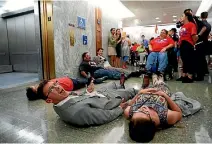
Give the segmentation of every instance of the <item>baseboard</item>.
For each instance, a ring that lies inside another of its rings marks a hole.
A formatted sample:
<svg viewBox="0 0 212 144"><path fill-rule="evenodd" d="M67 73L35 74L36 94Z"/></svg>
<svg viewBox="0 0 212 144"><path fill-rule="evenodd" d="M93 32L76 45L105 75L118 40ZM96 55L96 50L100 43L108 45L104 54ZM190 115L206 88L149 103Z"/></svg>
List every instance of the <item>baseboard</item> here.
<svg viewBox="0 0 212 144"><path fill-rule="evenodd" d="M0 73L6 73L14 71L12 69L12 65L0 65Z"/></svg>

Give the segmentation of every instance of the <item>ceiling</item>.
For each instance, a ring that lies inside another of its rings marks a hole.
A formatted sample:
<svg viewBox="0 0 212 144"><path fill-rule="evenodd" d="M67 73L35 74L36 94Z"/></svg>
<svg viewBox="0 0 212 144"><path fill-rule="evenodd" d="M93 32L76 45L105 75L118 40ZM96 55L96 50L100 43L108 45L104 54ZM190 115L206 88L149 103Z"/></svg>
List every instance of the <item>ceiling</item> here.
<svg viewBox="0 0 212 144"><path fill-rule="evenodd" d="M182 14L185 9L190 8L192 9L194 14L195 14L198 9L201 2L202 1L121 1L127 8L135 14L135 17L131 18L126 18L122 20L122 25L123 27L136 26L155 25L156 24L161 25L159 24L175 23L174 19L178 20ZM178 16L175 18L173 18L173 16ZM158 18L160 19L155 19ZM157 22L160 21L162 22Z"/></svg>

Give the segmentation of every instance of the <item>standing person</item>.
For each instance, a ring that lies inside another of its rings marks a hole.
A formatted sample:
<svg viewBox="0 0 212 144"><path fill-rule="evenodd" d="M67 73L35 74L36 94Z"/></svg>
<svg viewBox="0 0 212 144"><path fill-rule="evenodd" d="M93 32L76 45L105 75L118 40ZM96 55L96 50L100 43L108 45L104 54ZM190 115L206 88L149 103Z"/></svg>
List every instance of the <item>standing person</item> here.
<svg viewBox="0 0 212 144"><path fill-rule="evenodd" d="M116 54L116 48L117 42L115 32L116 34L116 29L115 28L111 28L108 40L108 55L110 58L110 63L114 68L115 66L117 52Z"/></svg>
<svg viewBox="0 0 212 144"><path fill-rule="evenodd" d="M121 48L122 38L120 29L117 29L116 32L116 37L117 41L116 50L117 55L116 56L116 63L115 67L120 68L121 66L121 58L120 60L121 56Z"/></svg>
<svg viewBox="0 0 212 144"><path fill-rule="evenodd" d="M178 46L179 36L177 34L177 30L176 28L172 28L170 31L170 37L173 39L174 43L174 47L171 49L170 50L168 53L169 53L168 56L169 61L170 65L172 65L174 69L175 72L179 71L178 70L178 63L177 58Z"/></svg>
<svg viewBox="0 0 212 144"><path fill-rule="evenodd" d="M141 37L142 42L141 40L141 43L145 46L143 47L148 48L148 40L144 38L146 37L143 35Z"/></svg>
<svg viewBox="0 0 212 144"><path fill-rule="evenodd" d="M182 80L183 83L191 83L193 82L194 64L194 44L195 44L197 40L196 33L197 35L197 31L195 23L191 14L189 13L184 13L181 18L181 23L182 21L183 25L180 30L180 51L181 57L183 64L183 71L182 76L177 80Z"/></svg>
<svg viewBox="0 0 212 144"><path fill-rule="evenodd" d="M207 62L205 56L206 52L208 48L208 36L211 30L211 25L207 22L208 12L202 12L201 15L202 22L203 26L201 30L198 33L198 38L199 38L195 47L196 49L195 53L196 55L196 69L197 77L194 79L197 81L203 81L204 79L204 75L209 73L208 68Z"/></svg>
<svg viewBox="0 0 212 144"><path fill-rule="evenodd" d="M131 42L128 34L122 41L122 52L123 64L122 68L125 69L127 68L126 63L129 58L130 54L130 50Z"/></svg>

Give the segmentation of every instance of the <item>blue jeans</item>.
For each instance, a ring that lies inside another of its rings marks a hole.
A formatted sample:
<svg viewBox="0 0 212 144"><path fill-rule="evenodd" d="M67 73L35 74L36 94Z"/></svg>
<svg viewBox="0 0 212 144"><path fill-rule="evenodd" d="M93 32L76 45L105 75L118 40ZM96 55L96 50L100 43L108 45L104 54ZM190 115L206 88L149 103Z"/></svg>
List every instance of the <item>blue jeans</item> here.
<svg viewBox="0 0 212 144"><path fill-rule="evenodd" d="M109 78L107 79L118 80L119 80L121 75L121 72L117 71L118 70L104 69L99 69L95 71L94 74L94 78L100 78L106 76Z"/></svg>
<svg viewBox="0 0 212 144"><path fill-rule="evenodd" d="M86 86L87 83L88 85L88 79L82 78L75 78L77 79L69 78L72 80L73 84L74 88L73 86L73 91L76 90L77 90Z"/></svg>
<svg viewBox="0 0 212 144"><path fill-rule="evenodd" d="M158 64L158 68L159 69L155 70L163 73L165 70L167 66L168 62L167 52L159 53L161 52L151 52L148 57L147 61L146 68L148 72L152 72L153 68L156 67L157 62Z"/></svg>

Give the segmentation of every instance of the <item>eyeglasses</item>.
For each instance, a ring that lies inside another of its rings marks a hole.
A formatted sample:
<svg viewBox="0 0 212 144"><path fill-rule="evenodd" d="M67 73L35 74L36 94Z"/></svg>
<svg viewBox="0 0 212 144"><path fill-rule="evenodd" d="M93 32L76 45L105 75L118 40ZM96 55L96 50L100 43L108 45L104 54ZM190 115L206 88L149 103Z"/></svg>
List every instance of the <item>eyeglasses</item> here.
<svg viewBox="0 0 212 144"><path fill-rule="evenodd" d="M50 85L46 98L47 99L49 95L53 90L55 88L59 85L59 82L57 81L55 81L52 85L51 87Z"/></svg>
<svg viewBox="0 0 212 144"><path fill-rule="evenodd" d="M147 111L139 110L135 110L137 111L133 111L133 113L139 113L140 112L146 114L149 118L151 122L152 120L152 119L149 112Z"/></svg>

